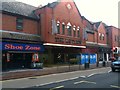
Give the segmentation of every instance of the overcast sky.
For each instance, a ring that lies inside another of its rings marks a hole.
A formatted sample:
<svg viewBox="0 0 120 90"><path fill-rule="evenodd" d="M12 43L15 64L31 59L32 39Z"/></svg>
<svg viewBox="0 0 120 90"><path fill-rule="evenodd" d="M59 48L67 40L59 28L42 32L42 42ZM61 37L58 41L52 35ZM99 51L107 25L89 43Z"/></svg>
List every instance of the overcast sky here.
<svg viewBox="0 0 120 90"><path fill-rule="evenodd" d="M74 0L82 16L85 16L89 21L96 22L102 21L108 25L110 25L118 27L118 4L119 0ZM54 1L58 1L56 0L15 0L18 1L23 2L37 7L37 6L41 5L45 5L49 2L50 3Z"/></svg>

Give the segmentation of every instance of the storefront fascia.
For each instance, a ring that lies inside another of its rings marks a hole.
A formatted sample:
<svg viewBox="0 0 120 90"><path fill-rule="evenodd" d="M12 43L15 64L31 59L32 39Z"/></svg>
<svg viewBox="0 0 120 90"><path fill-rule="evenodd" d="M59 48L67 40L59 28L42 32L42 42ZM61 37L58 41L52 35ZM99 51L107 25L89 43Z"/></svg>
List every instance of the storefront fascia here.
<svg viewBox="0 0 120 90"><path fill-rule="evenodd" d="M69 47L82 48L86 48L86 46L83 46L71 45L59 44L48 43L44 43L43 45L48 46L54 46L65 47Z"/></svg>
<svg viewBox="0 0 120 90"><path fill-rule="evenodd" d="M34 44L20 43L5 42L0 42L0 48L2 51L2 55L3 59L2 57L2 62L4 62L4 64L13 60L9 60L11 59L10 55L12 54L12 55L16 54L14 55L19 55L23 57L25 56L23 55L28 55L26 56L31 55L30 58L30 62L40 62L39 56L41 52L42 54L44 51L44 46L41 44ZM17 59L19 58L15 58L13 59ZM27 61L27 57L25 60ZM14 61L15 63L15 60ZM17 60L16 61L17 63Z"/></svg>

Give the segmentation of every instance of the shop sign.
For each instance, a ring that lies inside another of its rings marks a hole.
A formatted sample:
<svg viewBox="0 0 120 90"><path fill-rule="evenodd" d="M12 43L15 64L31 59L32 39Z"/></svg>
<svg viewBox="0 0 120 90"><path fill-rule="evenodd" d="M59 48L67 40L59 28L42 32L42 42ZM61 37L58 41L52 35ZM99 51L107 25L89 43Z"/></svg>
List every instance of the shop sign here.
<svg viewBox="0 0 120 90"><path fill-rule="evenodd" d="M2 42L2 50L9 50L22 51L44 51L44 49L43 45L37 44L24 44L14 43Z"/></svg>
<svg viewBox="0 0 120 90"><path fill-rule="evenodd" d="M81 41L79 40L74 40L69 38L65 39L63 38L55 37L55 42L68 44L81 44Z"/></svg>

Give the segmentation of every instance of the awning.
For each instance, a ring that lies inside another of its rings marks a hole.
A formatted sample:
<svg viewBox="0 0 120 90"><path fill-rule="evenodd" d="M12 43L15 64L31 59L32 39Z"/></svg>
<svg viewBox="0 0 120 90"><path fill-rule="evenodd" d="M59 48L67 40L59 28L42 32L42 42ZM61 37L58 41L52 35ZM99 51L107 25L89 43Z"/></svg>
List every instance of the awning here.
<svg viewBox="0 0 120 90"><path fill-rule="evenodd" d="M64 47L68 47L81 48L86 48L86 46L81 46L71 45L59 44L48 43L44 43L43 45L50 46L59 46Z"/></svg>

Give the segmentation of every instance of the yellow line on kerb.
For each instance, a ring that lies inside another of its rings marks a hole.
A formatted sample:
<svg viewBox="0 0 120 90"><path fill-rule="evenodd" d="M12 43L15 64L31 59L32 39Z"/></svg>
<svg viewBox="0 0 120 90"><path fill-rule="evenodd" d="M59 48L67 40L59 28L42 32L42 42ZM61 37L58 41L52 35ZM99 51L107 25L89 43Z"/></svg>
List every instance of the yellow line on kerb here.
<svg viewBox="0 0 120 90"><path fill-rule="evenodd" d="M52 88L49 90L54 90L59 89L65 87L63 86L59 86L57 87Z"/></svg>
<svg viewBox="0 0 120 90"><path fill-rule="evenodd" d="M111 87L116 88L120 88L120 86L110 85Z"/></svg>

